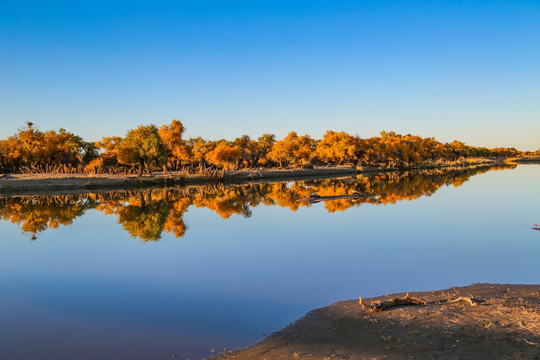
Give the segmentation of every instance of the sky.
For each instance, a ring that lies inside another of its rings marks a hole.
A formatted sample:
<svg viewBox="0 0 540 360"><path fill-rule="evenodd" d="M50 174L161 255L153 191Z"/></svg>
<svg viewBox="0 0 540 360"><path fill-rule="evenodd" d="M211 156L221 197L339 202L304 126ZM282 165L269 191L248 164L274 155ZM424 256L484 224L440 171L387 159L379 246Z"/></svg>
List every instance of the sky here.
<svg viewBox="0 0 540 360"><path fill-rule="evenodd" d="M149 1L57 1L0 0L0 139L12 135L29 120L43 130L64 128L92 142L106 136L120 136L142 124L168 124L174 119L180 119L186 128L185 135L215 140L222 138L231 139L246 134L255 138L269 131L282 139L291 129L320 139L327 130L346 131L364 138L378 135L381 130L432 137L444 143L457 139L474 146L515 147L521 150L538 150L540 146L540 1L410 1L237 0Z"/></svg>

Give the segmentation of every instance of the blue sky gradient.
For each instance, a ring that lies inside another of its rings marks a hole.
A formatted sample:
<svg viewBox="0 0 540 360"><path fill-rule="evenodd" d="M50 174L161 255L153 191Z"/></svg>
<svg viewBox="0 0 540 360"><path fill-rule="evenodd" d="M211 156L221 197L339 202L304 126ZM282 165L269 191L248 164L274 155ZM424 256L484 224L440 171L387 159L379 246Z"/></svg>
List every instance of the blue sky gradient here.
<svg viewBox="0 0 540 360"><path fill-rule="evenodd" d="M177 118L185 124L187 136L202 136L207 139L232 138L245 134L255 137L270 131L280 138L292 130L321 137L327 129L342 130L365 137L377 135L382 129L433 137L444 142L458 139L476 146L504 146L527 150L540 149L540 1L235 1L46 1L0 0L0 138L11 135L28 120L43 130L64 128L90 140L112 135L123 136L127 129L150 123L161 125Z"/></svg>

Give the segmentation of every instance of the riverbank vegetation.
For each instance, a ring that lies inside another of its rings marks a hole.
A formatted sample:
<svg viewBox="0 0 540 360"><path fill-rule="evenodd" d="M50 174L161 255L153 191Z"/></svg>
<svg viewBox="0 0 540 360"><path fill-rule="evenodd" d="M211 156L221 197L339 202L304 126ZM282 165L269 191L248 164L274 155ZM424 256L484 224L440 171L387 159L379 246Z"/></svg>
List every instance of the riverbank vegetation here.
<svg viewBox="0 0 540 360"><path fill-rule="evenodd" d="M320 166L372 166L401 168L425 164L441 164L458 160L482 157L493 158L506 158L527 155L540 155L540 150L534 153L520 151L513 148L487 148L470 146L458 141L442 143L432 138L425 138L415 135L404 135L382 131L379 136L364 139L359 136L330 130L320 139L315 139L308 135L299 135L292 130L284 139L277 140L274 134L267 133L254 140L245 134L237 139L210 141L200 137L184 139L184 125L176 119L169 124L159 127L152 125L143 125L128 131L124 137L110 136L95 142L89 142L78 136L63 129L42 132L30 121L15 134L0 141L0 173L52 173L107 174L143 174L159 169L202 174L231 169L273 168L277 167L302 168Z"/></svg>

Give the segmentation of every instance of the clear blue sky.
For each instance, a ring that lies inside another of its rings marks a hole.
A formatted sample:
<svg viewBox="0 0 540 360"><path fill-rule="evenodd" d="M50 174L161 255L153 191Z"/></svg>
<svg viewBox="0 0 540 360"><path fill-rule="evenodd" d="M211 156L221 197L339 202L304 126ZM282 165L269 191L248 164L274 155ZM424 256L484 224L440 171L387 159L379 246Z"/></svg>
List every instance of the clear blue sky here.
<svg viewBox="0 0 540 360"><path fill-rule="evenodd" d="M0 137L4 138L12 134L27 121L32 121L43 130L64 128L92 141L106 135L124 135L126 130L142 124L165 124L177 117L183 122L188 136L202 136L209 139L232 138L245 134L256 138L265 132L274 132L279 139L292 130L319 138L327 129L342 130L365 137L377 135L382 129L433 137L442 141L458 139L477 146L510 146L525 150L540 149L540 1L353 1L287 0L99 1L46 1L0 0Z"/></svg>

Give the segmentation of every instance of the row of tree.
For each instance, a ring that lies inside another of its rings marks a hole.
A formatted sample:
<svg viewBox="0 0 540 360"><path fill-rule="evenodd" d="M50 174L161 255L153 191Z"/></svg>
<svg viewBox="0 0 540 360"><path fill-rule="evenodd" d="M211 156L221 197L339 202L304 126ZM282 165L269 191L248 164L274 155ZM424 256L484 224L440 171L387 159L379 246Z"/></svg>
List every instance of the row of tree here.
<svg viewBox="0 0 540 360"><path fill-rule="evenodd" d="M93 173L107 172L125 166L138 169L139 174L164 166L169 170L178 170L186 167L203 169L208 168L231 169L286 166L295 167L319 165L372 165L392 167L404 167L416 164L441 161L452 161L460 158L481 157L495 157L499 158L519 156L523 153L513 148L498 148L492 149L469 146L461 142L441 143L432 138L425 138L413 135L403 135L384 131L378 136L365 139L342 132L329 131L319 140L292 131L283 140L277 140L273 134L265 134L255 140L246 135L230 141L225 140L209 141L200 137L183 139L184 127L180 121L174 120L168 125L164 125L159 128L154 125L143 125L128 131L125 137L105 137L95 143L87 142L80 137L64 130L42 132L29 122L14 135L0 141L0 172L15 172L27 169L46 171L53 166L61 166L69 171Z"/></svg>
<svg viewBox="0 0 540 360"><path fill-rule="evenodd" d="M359 192L374 195L373 197L343 198L325 202L324 207L331 213L368 203L373 205L394 203L398 201L415 199L421 196L429 196L445 185L460 186L472 176L490 170L494 167L480 167L482 168L457 170L445 169L435 169L410 172L381 173L367 176L358 176L357 181L343 180L316 180L295 182L292 186L282 182L243 185L235 186L212 185L182 188L139 191L122 191L73 195L39 196L0 198L0 219L18 224L23 232L36 239L39 233L47 229L70 225L74 219L83 215L87 210L94 209L116 217L119 224L132 236L147 241L157 241L163 232L171 234L178 238L183 236L187 229L183 216L191 206L210 209L224 219L237 215L251 217L252 208L260 205L269 206L278 206L296 211L301 207L308 207L312 204L303 200L314 194L321 196L334 196L351 195Z"/></svg>

